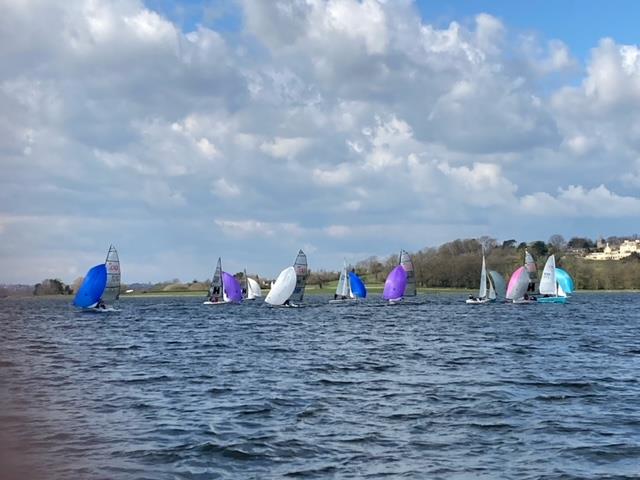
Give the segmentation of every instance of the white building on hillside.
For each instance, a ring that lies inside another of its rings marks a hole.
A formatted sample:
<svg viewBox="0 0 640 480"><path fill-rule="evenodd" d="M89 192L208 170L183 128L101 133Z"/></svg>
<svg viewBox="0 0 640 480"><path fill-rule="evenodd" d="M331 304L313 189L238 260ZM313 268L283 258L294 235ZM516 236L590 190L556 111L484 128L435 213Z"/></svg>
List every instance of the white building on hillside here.
<svg viewBox="0 0 640 480"><path fill-rule="evenodd" d="M640 240L625 240L620 246L618 250L613 250L607 243L603 251L591 253L585 256L586 259L593 260L619 260L627 257L635 253L640 253Z"/></svg>

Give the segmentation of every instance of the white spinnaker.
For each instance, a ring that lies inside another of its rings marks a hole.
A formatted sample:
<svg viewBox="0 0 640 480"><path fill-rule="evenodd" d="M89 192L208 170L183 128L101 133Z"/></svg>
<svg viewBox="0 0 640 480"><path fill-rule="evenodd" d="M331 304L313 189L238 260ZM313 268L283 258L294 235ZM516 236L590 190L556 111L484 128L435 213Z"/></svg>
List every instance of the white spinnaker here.
<svg viewBox="0 0 640 480"><path fill-rule="evenodd" d="M119 258L117 251L113 245L111 245L108 252L105 263L107 272L107 283L103 294L101 298L106 303L113 302L119 298L120 290L120 281L121 275Z"/></svg>
<svg viewBox="0 0 640 480"><path fill-rule="evenodd" d="M482 261L482 265L480 281L479 292L478 297L482 299L486 297L487 295L487 278L485 258L483 254Z"/></svg>
<svg viewBox="0 0 640 480"><path fill-rule="evenodd" d="M283 270L279 275L265 299L265 302L274 305L281 305L291 297L296 286L296 272L294 267L290 266Z"/></svg>
<svg viewBox="0 0 640 480"><path fill-rule="evenodd" d="M253 278L247 277L248 286L247 297L247 298L252 299L260 297L262 297L262 292L259 283L255 280Z"/></svg>
<svg viewBox="0 0 640 480"><path fill-rule="evenodd" d="M539 284L539 290L541 294L546 295L557 295L557 289L555 268L555 256L551 255L546 262L542 273L542 277Z"/></svg>

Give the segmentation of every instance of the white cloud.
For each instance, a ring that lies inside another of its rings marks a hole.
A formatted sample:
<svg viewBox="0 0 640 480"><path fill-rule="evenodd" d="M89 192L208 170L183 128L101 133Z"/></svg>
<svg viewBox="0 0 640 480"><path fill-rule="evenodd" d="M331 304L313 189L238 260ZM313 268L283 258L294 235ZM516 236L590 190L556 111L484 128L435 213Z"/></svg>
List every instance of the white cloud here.
<svg viewBox="0 0 640 480"><path fill-rule="evenodd" d="M241 192L240 188L236 185L228 181L224 178L220 178L214 182L213 187L213 192L217 195L221 197L235 197L239 196Z"/></svg>
<svg viewBox="0 0 640 480"><path fill-rule="evenodd" d="M311 142L308 138L285 138L277 137L272 140L261 144L260 149L265 153L273 157L285 159L293 159L310 146Z"/></svg>
<svg viewBox="0 0 640 480"><path fill-rule="evenodd" d="M214 222L224 233L230 236L245 237L273 236L283 234L294 236L301 236L304 230L298 225L294 223L264 222L251 219L247 220L239 220L217 219Z"/></svg>
<svg viewBox="0 0 640 480"><path fill-rule="evenodd" d="M624 217L637 217L640 213L640 198L615 194L602 185L592 189L587 189L581 186L572 185L565 189L559 189L556 196L543 192L524 196L519 204L524 212L530 215L546 216L551 217L557 216L562 217L590 217L601 218Z"/></svg>
<svg viewBox="0 0 640 480"><path fill-rule="evenodd" d="M640 176L640 48L605 39L595 46L583 70L563 40L523 34L486 12L442 27L429 22L411 0L285 0L239 2L240 31L216 31L201 24L190 33L138 0L55 2L36 0L4 4L0 33L0 163L4 169L0 181L0 214L46 218L51 221L25 222L1 221L0 261L30 255L40 259L48 244L60 245L59 259L72 258L62 234L83 225L79 247L87 250L111 234L133 258L141 275L162 273L144 268L149 245L158 252L172 251L176 242L175 276L192 276L186 266L199 266L211 251L210 235L213 193L219 232L215 246L231 260L248 258L270 271L301 244L310 244L331 269L345 250L384 253L390 249L385 231L415 239L415 248L463 235L549 236L550 228L586 225L600 232L637 213L637 188ZM266 261L250 245L258 236L271 253ZM59 211L69 212L64 229L50 218ZM132 222L118 231L102 229L124 218ZM29 270L38 282L44 274L30 264ZM30 236L41 238L43 243L29 243ZM565 236L589 233L565 230ZM539 210L554 212L543 218Z"/></svg>

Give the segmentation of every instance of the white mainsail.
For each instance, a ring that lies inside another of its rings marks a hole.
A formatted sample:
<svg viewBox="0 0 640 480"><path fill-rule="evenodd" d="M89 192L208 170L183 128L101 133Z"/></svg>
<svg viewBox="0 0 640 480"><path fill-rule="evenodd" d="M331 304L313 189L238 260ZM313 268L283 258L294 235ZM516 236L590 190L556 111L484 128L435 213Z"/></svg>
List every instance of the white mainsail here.
<svg viewBox="0 0 640 480"><path fill-rule="evenodd" d="M117 251L113 245L111 245L108 252L105 263L107 272L107 280L105 289L101 299L105 302L112 302L118 299L120 294L120 283L121 275L119 258Z"/></svg>
<svg viewBox="0 0 640 480"><path fill-rule="evenodd" d="M557 288L555 266L555 255L551 255L546 261L540 282L539 286L539 290L541 294L546 295L557 295Z"/></svg>
<svg viewBox="0 0 640 480"><path fill-rule="evenodd" d="M486 268L485 257L483 254L482 261L482 265L479 290L478 298L483 299L487 296L487 277Z"/></svg>
<svg viewBox="0 0 640 480"><path fill-rule="evenodd" d="M347 268L346 261L344 261L343 267L341 271L340 275L336 289L336 295L341 298L346 298L352 296L349 285L349 278L347 272Z"/></svg>

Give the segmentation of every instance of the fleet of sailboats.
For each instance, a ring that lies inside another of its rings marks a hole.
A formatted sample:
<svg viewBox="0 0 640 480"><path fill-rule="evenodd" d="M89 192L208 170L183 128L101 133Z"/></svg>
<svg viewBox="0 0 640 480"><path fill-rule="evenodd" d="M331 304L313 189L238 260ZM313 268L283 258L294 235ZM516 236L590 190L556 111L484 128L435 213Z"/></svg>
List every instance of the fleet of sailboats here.
<svg viewBox="0 0 640 480"><path fill-rule="evenodd" d="M569 295L576 290L574 281L566 271L556 266L555 255L550 255L547 259L537 288L537 265L531 253L525 250L523 264L512 273L507 284L501 274L494 270L487 270L486 259L483 250L478 296L469 295L466 304L484 304L502 300L512 303L566 303ZM108 250L105 262L94 266L87 273L74 298L73 305L88 310L113 311L112 303L120 297L120 263L117 250L112 244ZM292 266L285 267L271 284L264 301L269 305L298 307L303 302L308 272L307 255L300 249ZM211 305L231 304L263 297L260 283L244 271L242 286L236 277L222 270L222 261L219 257L204 304ZM417 295L415 270L411 257L407 251L401 250L398 259L398 263L388 275L385 281L382 298L392 304L401 302L404 298ZM344 259L333 299L329 303L354 302L367 296L367 287L352 267L350 271Z"/></svg>

